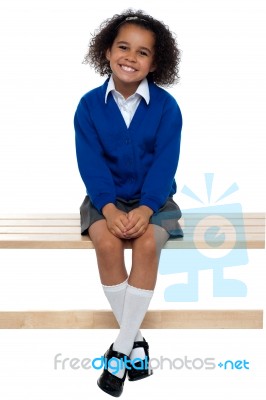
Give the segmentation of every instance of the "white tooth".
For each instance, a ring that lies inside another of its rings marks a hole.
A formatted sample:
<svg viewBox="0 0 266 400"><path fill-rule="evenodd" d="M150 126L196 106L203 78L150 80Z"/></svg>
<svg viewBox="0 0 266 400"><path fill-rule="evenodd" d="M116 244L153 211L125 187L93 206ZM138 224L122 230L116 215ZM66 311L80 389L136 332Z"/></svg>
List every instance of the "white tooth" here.
<svg viewBox="0 0 266 400"><path fill-rule="evenodd" d="M136 71L134 69L123 65L121 66L123 70L124 69L126 71Z"/></svg>

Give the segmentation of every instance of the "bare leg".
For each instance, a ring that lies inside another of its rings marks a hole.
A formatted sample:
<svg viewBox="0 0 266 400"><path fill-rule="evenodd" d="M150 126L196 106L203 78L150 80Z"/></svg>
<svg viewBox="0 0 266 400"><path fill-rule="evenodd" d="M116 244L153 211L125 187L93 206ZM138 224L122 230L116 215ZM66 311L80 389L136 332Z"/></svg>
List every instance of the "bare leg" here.
<svg viewBox="0 0 266 400"><path fill-rule="evenodd" d="M124 250L123 241L111 234L108 230L105 219L94 223L89 230L89 234L96 250L99 273L104 292L111 306L113 312L120 326L124 304L124 300L127 284L125 281L127 280L127 273L124 260ZM138 331L138 335L136 340L143 340L141 333Z"/></svg>
<svg viewBox="0 0 266 400"><path fill-rule="evenodd" d="M132 266L128 282L129 285L125 295L124 305L119 334L113 345L113 349L128 355L133 358L135 357L132 351L135 339L138 334L139 328L147 311L151 299L153 295L154 288L156 283L159 260L161 250L165 243L169 237L168 233L162 228L151 223L144 234L138 238L132 240ZM143 352L143 357L137 356L143 358L145 354ZM149 375L147 370L147 377Z"/></svg>
<svg viewBox="0 0 266 400"><path fill-rule="evenodd" d="M97 259L99 271L100 279L102 284L110 286L119 284L127 279L127 273L125 265L124 256L124 244L123 240L116 237L109 231L107 227L106 220L100 220L91 225L89 231L89 235L92 241L95 248Z"/></svg>
<svg viewBox="0 0 266 400"><path fill-rule="evenodd" d="M142 289L153 290L156 284L158 267L161 250L168 239L169 235L164 229L154 224L150 224L146 232L138 238L132 241L132 267L128 283L132 286Z"/></svg>

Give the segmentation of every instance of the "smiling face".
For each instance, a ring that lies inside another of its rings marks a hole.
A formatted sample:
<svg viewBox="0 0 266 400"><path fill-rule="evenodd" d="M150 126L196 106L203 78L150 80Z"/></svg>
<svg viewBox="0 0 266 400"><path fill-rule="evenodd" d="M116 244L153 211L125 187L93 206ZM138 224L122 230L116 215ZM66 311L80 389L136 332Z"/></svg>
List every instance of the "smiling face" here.
<svg viewBox="0 0 266 400"><path fill-rule="evenodd" d="M128 97L135 92L141 81L151 72L155 70L154 61L154 51L155 39L154 34L150 31L135 24L127 23L120 28L111 48L107 50L106 57L110 63L110 67L113 73L113 77L116 89L118 91L125 97Z"/></svg>

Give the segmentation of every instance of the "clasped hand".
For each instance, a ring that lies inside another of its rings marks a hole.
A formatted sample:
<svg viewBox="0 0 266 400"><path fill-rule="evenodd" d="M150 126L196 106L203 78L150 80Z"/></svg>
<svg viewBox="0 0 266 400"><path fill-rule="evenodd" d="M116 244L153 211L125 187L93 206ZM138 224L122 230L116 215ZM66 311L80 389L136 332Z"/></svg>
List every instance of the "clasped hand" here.
<svg viewBox="0 0 266 400"><path fill-rule="evenodd" d="M115 205L110 203L106 205L103 209L103 214L106 218L107 226L110 232L116 236L122 239L132 239L137 238L143 235L146 231L148 227L150 218L153 212L149 207L145 206L141 206L132 210L128 214L118 209Z"/></svg>

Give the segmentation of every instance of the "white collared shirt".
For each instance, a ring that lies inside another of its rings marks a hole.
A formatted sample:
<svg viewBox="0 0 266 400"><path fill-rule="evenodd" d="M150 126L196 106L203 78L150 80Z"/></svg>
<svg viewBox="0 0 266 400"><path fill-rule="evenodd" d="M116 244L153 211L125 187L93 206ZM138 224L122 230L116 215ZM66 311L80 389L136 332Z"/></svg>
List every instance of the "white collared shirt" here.
<svg viewBox="0 0 266 400"><path fill-rule="evenodd" d="M150 98L148 83L147 79L142 80L135 93L126 99L125 99L123 95L116 90L114 82L112 75L109 80L105 96L105 103L107 102L108 94L111 92L119 108L128 128L136 111L136 110L140 102L142 97L143 97L147 104L149 104Z"/></svg>

